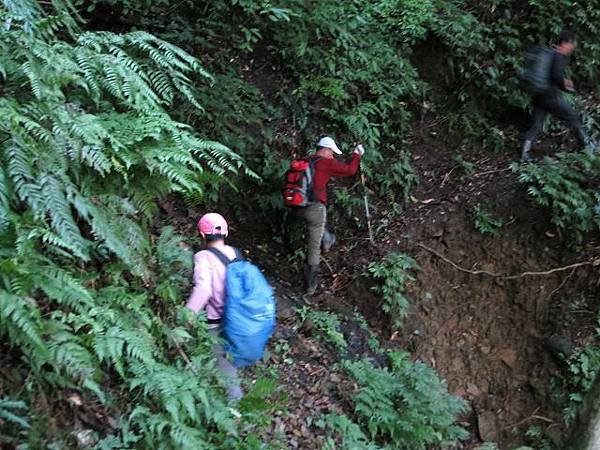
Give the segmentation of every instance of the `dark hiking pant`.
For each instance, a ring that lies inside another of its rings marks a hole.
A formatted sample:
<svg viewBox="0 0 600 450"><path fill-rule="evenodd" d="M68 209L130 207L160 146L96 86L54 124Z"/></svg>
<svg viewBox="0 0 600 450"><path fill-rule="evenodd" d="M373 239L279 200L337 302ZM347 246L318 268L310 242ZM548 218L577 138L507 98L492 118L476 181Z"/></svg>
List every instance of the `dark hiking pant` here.
<svg viewBox="0 0 600 450"><path fill-rule="evenodd" d="M321 203L315 203L311 205L297 210L296 215L306 221L308 226L308 252L307 261L310 266L315 266L319 265L320 259L322 236L327 232L325 228L326 224L326 206Z"/></svg>
<svg viewBox="0 0 600 450"><path fill-rule="evenodd" d="M533 121L532 125L525 135L525 139L534 142L539 136L543 129L548 114L555 116L574 132L581 145L587 145L587 134L584 128L580 115L565 99L562 93L558 89L554 89L547 93L533 98Z"/></svg>

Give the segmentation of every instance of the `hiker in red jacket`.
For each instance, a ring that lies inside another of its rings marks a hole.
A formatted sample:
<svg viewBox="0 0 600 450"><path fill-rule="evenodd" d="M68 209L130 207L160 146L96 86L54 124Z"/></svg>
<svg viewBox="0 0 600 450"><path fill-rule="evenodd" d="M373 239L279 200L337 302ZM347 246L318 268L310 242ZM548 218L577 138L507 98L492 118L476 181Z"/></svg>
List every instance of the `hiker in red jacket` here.
<svg viewBox="0 0 600 450"><path fill-rule="evenodd" d="M354 150L351 161L347 164L336 160L334 154L342 155L342 152L331 137L326 136L321 138L317 144L317 151L308 159L314 161L314 173L312 199L312 204L297 210L296 214L308 223L308 263L305 270L306 282L306 295L313 295L318 287L318 278L321 246L325 253L332 247L336 240L335 236L326 229L327 201L327 185L332 177L340 177L353 176L359 168L361 157L364 153L363 145L358 145Z"/></svg>

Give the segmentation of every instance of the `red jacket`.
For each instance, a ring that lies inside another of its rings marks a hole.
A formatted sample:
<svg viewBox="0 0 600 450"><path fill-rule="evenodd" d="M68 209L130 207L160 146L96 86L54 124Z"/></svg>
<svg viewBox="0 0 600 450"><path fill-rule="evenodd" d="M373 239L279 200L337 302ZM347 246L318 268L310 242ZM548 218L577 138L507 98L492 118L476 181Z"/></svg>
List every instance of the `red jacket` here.
<svg viewBox="0 0 600 450"><path fill-rule="evenodd" d="M315 164L315 171L313 183L314 201L320 202L327 205L327 185L331 178L332 177L338 177L353 176L357 171L359 167L361 158L359 154L354 153L351 162L347 164L334 159L321 158ZM320 157L312 155L310 159L316 159Z"/></svg>

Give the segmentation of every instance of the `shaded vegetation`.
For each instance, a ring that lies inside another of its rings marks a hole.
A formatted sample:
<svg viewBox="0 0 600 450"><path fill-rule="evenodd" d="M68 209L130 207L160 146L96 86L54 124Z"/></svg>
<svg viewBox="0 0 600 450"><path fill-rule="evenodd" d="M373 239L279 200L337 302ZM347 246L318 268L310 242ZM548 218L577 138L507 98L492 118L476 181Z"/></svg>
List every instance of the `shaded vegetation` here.
<svg viewBox="0 0 600 450"><path fill-rule="evenodd" d="M368 149L363 169L369 181L369 193L385 204L381 216L397 217L418 181L408 147L415 128L434 117L438 136L454 146L481 145L492 152L512 151L502 121L529 104L515 77L525 46L547 42L565 26L577 30L582 47L572 65L573 79L583 90L597 84L600 74L600 2L413 0L270 1L248 0L201 2L190 0L4 0L0 6L0 113L0 329L2 366L11 367L10 376L0 383L0 444L69 447L82 439L48 418L52 411L64 410L63 422L69 423L80 400L104 425L95 424L87 440L98 448L265 448L258 436L270 417L263 401L273 390L271 379L258 386L239 409L227 405L216 375L205 322L182 308L191 268L191 252L172 227L156 227L157 201L172 193L188 205L222 206L224 197L240 219L262 215L277 222L283 210L279 195L281 177L293 152L303 153L323 130L344 142L363 141ZM348 448L420 448L454 442L467 435L456 423L466 404L450 395L433 370L403 353L389 352L389 367L376 367L366 359L341 364L360 388L348 413L330 415L322 424L328 431L330 448L341 442ZM578 243L600 227L597 156L561 153L543 165L512 166L537 206L548 209L554 223ZM396 329L401 329L409 308L404 287L414 279L415 261L407 255L392 253L366 267L368 273L383 283L375 288ZM572 406L598 373L598 349L590 346L570 361ZM338 316L302 308L300 314L337 347L347 348ZM362 205L356 185L335 193L349 235L362 225L352 222ZM479 231L495 235L502 223L480 208L474 222ZM468 179L475 167L458 153L454 159ZM598 113L590 110L585 121L595 128Z"/></svg>

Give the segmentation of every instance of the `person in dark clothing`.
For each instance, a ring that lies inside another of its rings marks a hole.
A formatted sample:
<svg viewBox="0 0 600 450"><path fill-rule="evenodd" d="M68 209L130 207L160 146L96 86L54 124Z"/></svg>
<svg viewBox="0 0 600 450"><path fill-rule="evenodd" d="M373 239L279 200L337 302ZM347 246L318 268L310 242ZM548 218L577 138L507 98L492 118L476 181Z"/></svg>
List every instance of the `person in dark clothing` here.
<svg viewBox="0 0 600 450"><path fill-rule="evenodd" d="M326 136L321 138L317 144L317 152L309 158L315 160L312 199L312 203L308 206L298 209L296 215L307 222L308 228L308 248L307 265L305 270L306 282L306 295L314 295L318 286L318 278L321 248L326 252L332 247L336 240L335 236L326 229L327 203L327 185L332 177L342 177L353 176L359 168L361 157L364 153L363 145L358 145L355 149L350 163L346 164L335 159L334 154L343 154L332 138Z"/></svg>
<svg viewBox="0 0 600 450"><path fill-rule="evenodd" d="M587 147L592 151L596 151L596 144L592 141L583 125L580 115L564 98L562 91L574 91L573 82L565 77L566 58L573 53L577 46L575 35L567 30L560 33L556 44L553 48L553 58L550 71L551 88L544 92L533 97L533 122L531 128L526 132L522 150L521 161L527 162L532 160L530 153L531 147L541 132L548 114L552 114L560 120L575 133L577 139L583 147Z"/></svg>

